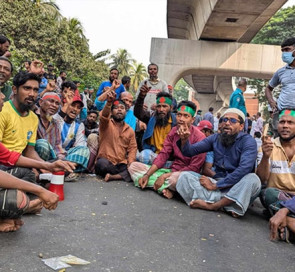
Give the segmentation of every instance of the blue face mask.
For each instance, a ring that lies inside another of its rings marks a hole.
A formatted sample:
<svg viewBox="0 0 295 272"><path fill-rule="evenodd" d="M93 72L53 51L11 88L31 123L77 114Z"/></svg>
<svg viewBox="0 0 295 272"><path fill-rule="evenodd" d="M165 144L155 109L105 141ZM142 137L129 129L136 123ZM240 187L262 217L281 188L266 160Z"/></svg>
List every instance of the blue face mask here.
<svg viewBox="0 0 295 272"><path fill-rule="evenodd" d="M293 52L282 52L282 61L288 64L290 64L294 61L295 57L292 56Z"/></svg>

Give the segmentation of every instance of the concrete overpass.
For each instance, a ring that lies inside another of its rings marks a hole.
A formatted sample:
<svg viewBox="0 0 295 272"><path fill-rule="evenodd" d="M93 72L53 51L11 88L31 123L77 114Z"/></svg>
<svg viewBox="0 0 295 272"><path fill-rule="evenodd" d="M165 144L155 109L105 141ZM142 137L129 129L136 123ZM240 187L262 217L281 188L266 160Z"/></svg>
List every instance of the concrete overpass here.
<svg viewBox="0 0 295 272"><path fill-rule="evenodd" d="M288 1L286 0L198 0L167 0L167 23L168 39L152 38L151 54L150 61L159 64L159 77L174 85L182 76L196 91L196 98L201 105L201 109L206 110L212 105L215 109L228 106L229 97L233 90L232 77L238 76L269 79L276 70L282 66L281 55L279 46L248 44L265 23Z"/></svg>

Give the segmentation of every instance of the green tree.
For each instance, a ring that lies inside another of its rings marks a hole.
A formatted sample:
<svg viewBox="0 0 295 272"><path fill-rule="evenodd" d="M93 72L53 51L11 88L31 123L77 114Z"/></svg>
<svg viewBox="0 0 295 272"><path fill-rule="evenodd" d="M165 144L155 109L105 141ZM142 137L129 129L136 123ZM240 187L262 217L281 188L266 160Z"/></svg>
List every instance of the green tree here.
<svg viewBox="0 0 295 272"><path fill-rule="evenodd" d="M0 28L2 33L10 38L12 42L12 61L16 71L18 71L26 60L40 59L46 64L50 62L54 64L58 69L66 71L69 79L79 79L83 86L87 84L97 88L103 79L107 78L108 72L108 67L103 60L95 60L91 53L80 22L77 20L69 20L63 17L59 20L41 8L41 6L53 1L10 0L2 0L0 6Z"/></svg>
<svg viewBox="0 0 295 272"><path fill-rule="evenodd" d="M78 35L84 42L88 43L88 42L84 34L84 30L82 25L80 21L76 18L69 18L68 21L68 26L71 32L72 32Z"/></svg>
<svg viewBox="0 0 295 272"><path fill-rule="evenodd" d="M133 94L135 95L139 85L142 80L148 76L145 66L141 63L136 63L138 62L134 61L130 71L131 83L131 89Z"/></svg>
<svg viewBox="0 0 295 272"><path fill-rule="evenodd" d="M60 13L60 10L58 6L55 2L54 0L31 0L34 5L39 9L41 13L46 14L53 17L55 19L59 19L62 17Z"/></svg>
<svg viewBox="0 0 295 272"><path fill-rule="evenodd" d="M132 64L134 61L131 56L130 53L128 53L126 49L118 49L116 53L111 55L110 58L113 61L109 64L112 66L115 66L119 71L121 75L128 75L131 68L132 68Z"/></svg>
<svg viewBox="0 0 295 272"><path fill-rule="evenodd" d="M183 100L188 100L189 91L193 89L187 84L183 78L181 78L176 84L174 88L174 90L173 95L176 100L178 103Z"/></svg>
<svg viewBox="0 0 295 272"><path fill-rule="evenodd" d="M295 6L294 6L283 9L280 9L267 23L256 35L251 42L256 44L260 44L281 45L282 41L286 39L294 36L295 15Z"/></svg>
<svg viewBox="0 0 295 272"><path fill-rule="evenodd" d="M111 50L110 52L110 49L106 49L108 50L101 51L95 54L94 57L95 60L102 60L102 58L109 54L110 54Z"/></svg>
<svg viewBox="0 0 295 272"><path fill-rule="evenodd" d="M256 35L250 43L263 44L279 45L286 39L294 36L295 12L295 6L294 6L283 9L280 9ZM266 108L268 104L265 94L264 90L268 83L268 80L256 79L251 79L248 83L256 90L255 94L258 99L260 104L264 105ZM279 88L275 89L273 93L274 97L278 97L280 90Z"/></svg>

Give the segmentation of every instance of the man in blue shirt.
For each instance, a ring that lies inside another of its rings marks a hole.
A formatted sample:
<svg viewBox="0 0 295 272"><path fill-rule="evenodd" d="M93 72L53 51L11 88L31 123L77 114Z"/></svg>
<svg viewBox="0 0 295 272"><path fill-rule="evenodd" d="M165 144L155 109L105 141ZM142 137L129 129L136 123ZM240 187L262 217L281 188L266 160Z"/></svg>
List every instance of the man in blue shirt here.
<svg viewBox="0 0 295 272"><path fill-rule="evenodd" d="M246 79L243 78L239 80L238 85L236 89L231 95L230 97L229 108L236 108L242 111L246 117L247 113L245 104L245 100L243 94L246 91L247 87L247 83Z"/></svg>
<svg viewBox="0 0 295 272"><path fill-rule="evenodd" d="M277 128L279 117L279 112L285 109L295 109L295 37L285 39L281 45L282 57L282 61L286 63L286 65L275 72L268 85L265 90L265 94L274 114L273 117L273 131L275 138L277 135ZM274 88L279 85L281 85L281 90L278 97L277 102L274 98L272 92Z"/></svg>
<svg viewBox="0 0 295 272"><path fill-rule="evenodd" d="M217 210L222 208L226 211L231 213L235 217L244 215L251 202L258 196L261 186L260 180L256 174L252 173L254 169L257 153L256 141L250 135L243 132L245 119L245 115L239 110L235 108L231 108L224 112L221 133L212 135L200 142L191 145L188 140L189 134L189 130L184 126L179 128L180 142L183 154L190 157L205 152L213 151L214 155L215 176L211 178L192 172L183 172L179 178L176 189L191 208L197 208L209 210Z"/></svg>
<svg viewBox="0 0 295 272"><path fill-rule="evenodd" d="M203 120L209 120L207 121L211 122L211 123L214 128L214 118L213 114L214 108L212 107L210 107L208 112L204 114Z"/></svg>
<svg viewBox="0 0 295 272"><path fill-rule="evenodd" d="M106 102L106 100L100 101L99 98L103 93L104 92L108 90L112 85L113 81L118 79L119 73L118 69L114 67L110 69L110 72L109 81L106 81L102 82L96 94L96 96L95 103L98 110L101 111L103 108ZM116 99L119 99L120 94L125 91L125 89L123 85L121 83L120 86L115 90L116 94Z"/></svg>
<svg viewBox="0 0 295 272"><path fill-rule="evenodd" d="M131 109L133 101L133 98L132 94L126 91L122 93L121 92L120 98L125 104L126 111L126 115L124 119L125 123L127 123L135 132L136 128L136 118L132 109Z"/></svg>

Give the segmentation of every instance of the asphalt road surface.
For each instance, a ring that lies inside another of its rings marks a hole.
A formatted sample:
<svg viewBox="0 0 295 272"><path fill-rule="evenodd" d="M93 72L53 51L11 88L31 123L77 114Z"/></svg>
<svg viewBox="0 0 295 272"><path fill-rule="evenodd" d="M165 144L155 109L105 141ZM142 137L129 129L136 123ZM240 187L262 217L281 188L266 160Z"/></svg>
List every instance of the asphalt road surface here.
<svg viewBox="0 0 295 272"><path fill-rule="evenodd" d="M110 272L117 271L121 272L136 271L154 272L159 271L227 271L268 271L294 271L295 256L294 251L294 245L290 245L284 242L269 242L268 222L262 215L262 207L257 199L254 204L243 218L236 219L222 212L211 212L191 209L179 199L168 200L154 192L149 190L143 191L135 187L130 183L113 181L108 183L100 182L95 178L85 177L76 182L64 184L65 201L59 203L57 210L51 212L44 210L41 215L29 215L22 217L26 224L16 233L0 234L0 271L54 271L44 265L39 255L42 254L44 258L58 257L70 254L92 262L87 265L68 268L65 271L101 271Z"/></svg>

